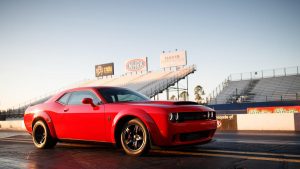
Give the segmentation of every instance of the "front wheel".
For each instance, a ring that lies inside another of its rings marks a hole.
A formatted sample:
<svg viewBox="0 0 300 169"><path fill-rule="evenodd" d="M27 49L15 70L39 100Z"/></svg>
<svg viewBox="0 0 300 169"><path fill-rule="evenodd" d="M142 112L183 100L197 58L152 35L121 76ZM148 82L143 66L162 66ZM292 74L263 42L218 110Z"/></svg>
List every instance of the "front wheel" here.
<svg viewBox="0 0 300 169"><path fill-rule="evenodd" d="M122 130L121 135L121 143L124 150L128 155L137 156L139 156L145 153L149 150L149 141L147 129L143 123L143 122L138 119L133 119L127 122L126 122Z"/></svg>
<svg viewBox="0 0 300 169"><path fill-rule="evenodd" d="M55 146L57 142L56 139L52 138L52 137L49 130L47 126L44 122L40 120L41 121L37 121L34 125L32 134L33 140L34 145L38 148L42 149L51 148Z"/></svg>

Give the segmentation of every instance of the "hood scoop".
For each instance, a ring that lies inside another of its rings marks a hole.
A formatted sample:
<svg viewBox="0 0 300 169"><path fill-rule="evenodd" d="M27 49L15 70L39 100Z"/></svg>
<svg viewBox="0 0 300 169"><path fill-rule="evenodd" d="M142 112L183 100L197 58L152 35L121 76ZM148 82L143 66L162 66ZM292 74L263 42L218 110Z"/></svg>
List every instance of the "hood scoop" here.
<svg viewBox="0 0 300 169"><path fill-rule="evenodd" d="M151 101L151 103L156 104L173 105L199 105L195 102L189 101Z"/></svg>
<svg viewBox="0 0 300 169"><path fill-rule="evenodd" d="M198 103L190 101L178 101L173 103L175 104L173 105L198 105Z"/></svg>

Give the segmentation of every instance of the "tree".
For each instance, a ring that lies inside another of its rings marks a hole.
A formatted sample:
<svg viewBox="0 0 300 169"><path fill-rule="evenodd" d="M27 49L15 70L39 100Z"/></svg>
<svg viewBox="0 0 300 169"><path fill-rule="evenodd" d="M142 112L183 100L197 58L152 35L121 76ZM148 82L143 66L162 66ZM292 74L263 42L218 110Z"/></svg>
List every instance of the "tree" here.
<svg viewBox="0 0 300 169"><path fill-rule="evenodd" d="M186 91L184 91L180 93L180 97L183 101L187 101L188 97L188 92Z"/></svg>
<svg viewBox="0 0 300 169"><path fill-rule="evenodd" d="M176 96L174 95L172 95L170 99L170 100L174 100L172 101L176 100Z"/></svg>
<svg viewBox="0 0 300 169"><path fill-rule="evenodd" d="M203 103L203 97L201 96L205 95L204 91L202 86L198 85L194 88L195 101L200 104Z"/></svg>

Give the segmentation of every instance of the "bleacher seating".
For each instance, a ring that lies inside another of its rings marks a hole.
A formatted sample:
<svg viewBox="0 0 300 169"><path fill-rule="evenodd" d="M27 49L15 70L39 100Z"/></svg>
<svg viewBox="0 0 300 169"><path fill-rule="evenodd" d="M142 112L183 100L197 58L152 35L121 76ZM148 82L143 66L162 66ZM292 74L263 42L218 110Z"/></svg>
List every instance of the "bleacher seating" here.
<svg viewBox="0 0 300 169"><path fill-rule="evenodd" d="M248 80L232 81L228 81L227 85L223 89L216 97L210 100L209 104L221 104L241 102L256 102L277 101L281 101L296 100L300 99L300 75L287 75L289 76L273 77L265 78Z"/></svg>
<svg viewBox="0 0 300 169"><path fill-rule="evenodd" d="M217 104L229 103L233 101L232 98L238 96L242 94L242 93L248 85L250 81L248 80L245 80L241 81L228 81L226 86L217 96L212 102L219 103Z"/></svg>
<svg viewBox="0 0 300 169"><path fill-rule="evenodd" d="M292 76L287 76L270 78L266 78L259 81L252 91L256 94L253 99L254 100L259 102L260 101L270 101L291 100L296 100L296 96L300 94L300 76L294 75Z"/></svg>
<svg viewBox="0 0 300 169"><path fill-rule="evenodd" d="M83 85L78 84L80 85L78 86L116 86L128 88L139 92L149 97L151 97L161 92L165 89L186 76L195 71L195 66L187 66L189 67L184 67L176 70L160 71L155 71L149 72L142 74L126 74L119 77L89 80L88 82L84 82Z"/></svg>

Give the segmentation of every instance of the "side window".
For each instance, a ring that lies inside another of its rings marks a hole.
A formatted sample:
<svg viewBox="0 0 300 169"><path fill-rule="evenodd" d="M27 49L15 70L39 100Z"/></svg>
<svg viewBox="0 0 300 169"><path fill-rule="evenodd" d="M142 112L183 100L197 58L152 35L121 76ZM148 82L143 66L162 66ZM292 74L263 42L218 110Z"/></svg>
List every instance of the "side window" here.
<svg viewBox="0 0 300 169"><path fill-rule="evenodd" d="M137 101L141 100L141 98L135 95L128 94L124 94L122 95L118 95L118 101L120 102L124 101L122 102L127 101Z"/></svg>
<svg viewBox="0 0 300 169"><path fill-rule="evenodd" d="M71 94L69 93L67 93L63 95L58 101L60 103L66 105L68 102L68 100Z"/></svg>
<svg viewBox="0 0 300 169"><path fill-rule="evenodd" d="M85 98L89 98L93 99L93 101L95 105L99 105L101 102L97 96L93 93L89 91L79 91L75 92L72 92L72 94L68 102L69 105L80 105L82 104L82 100Z"/></svg>

